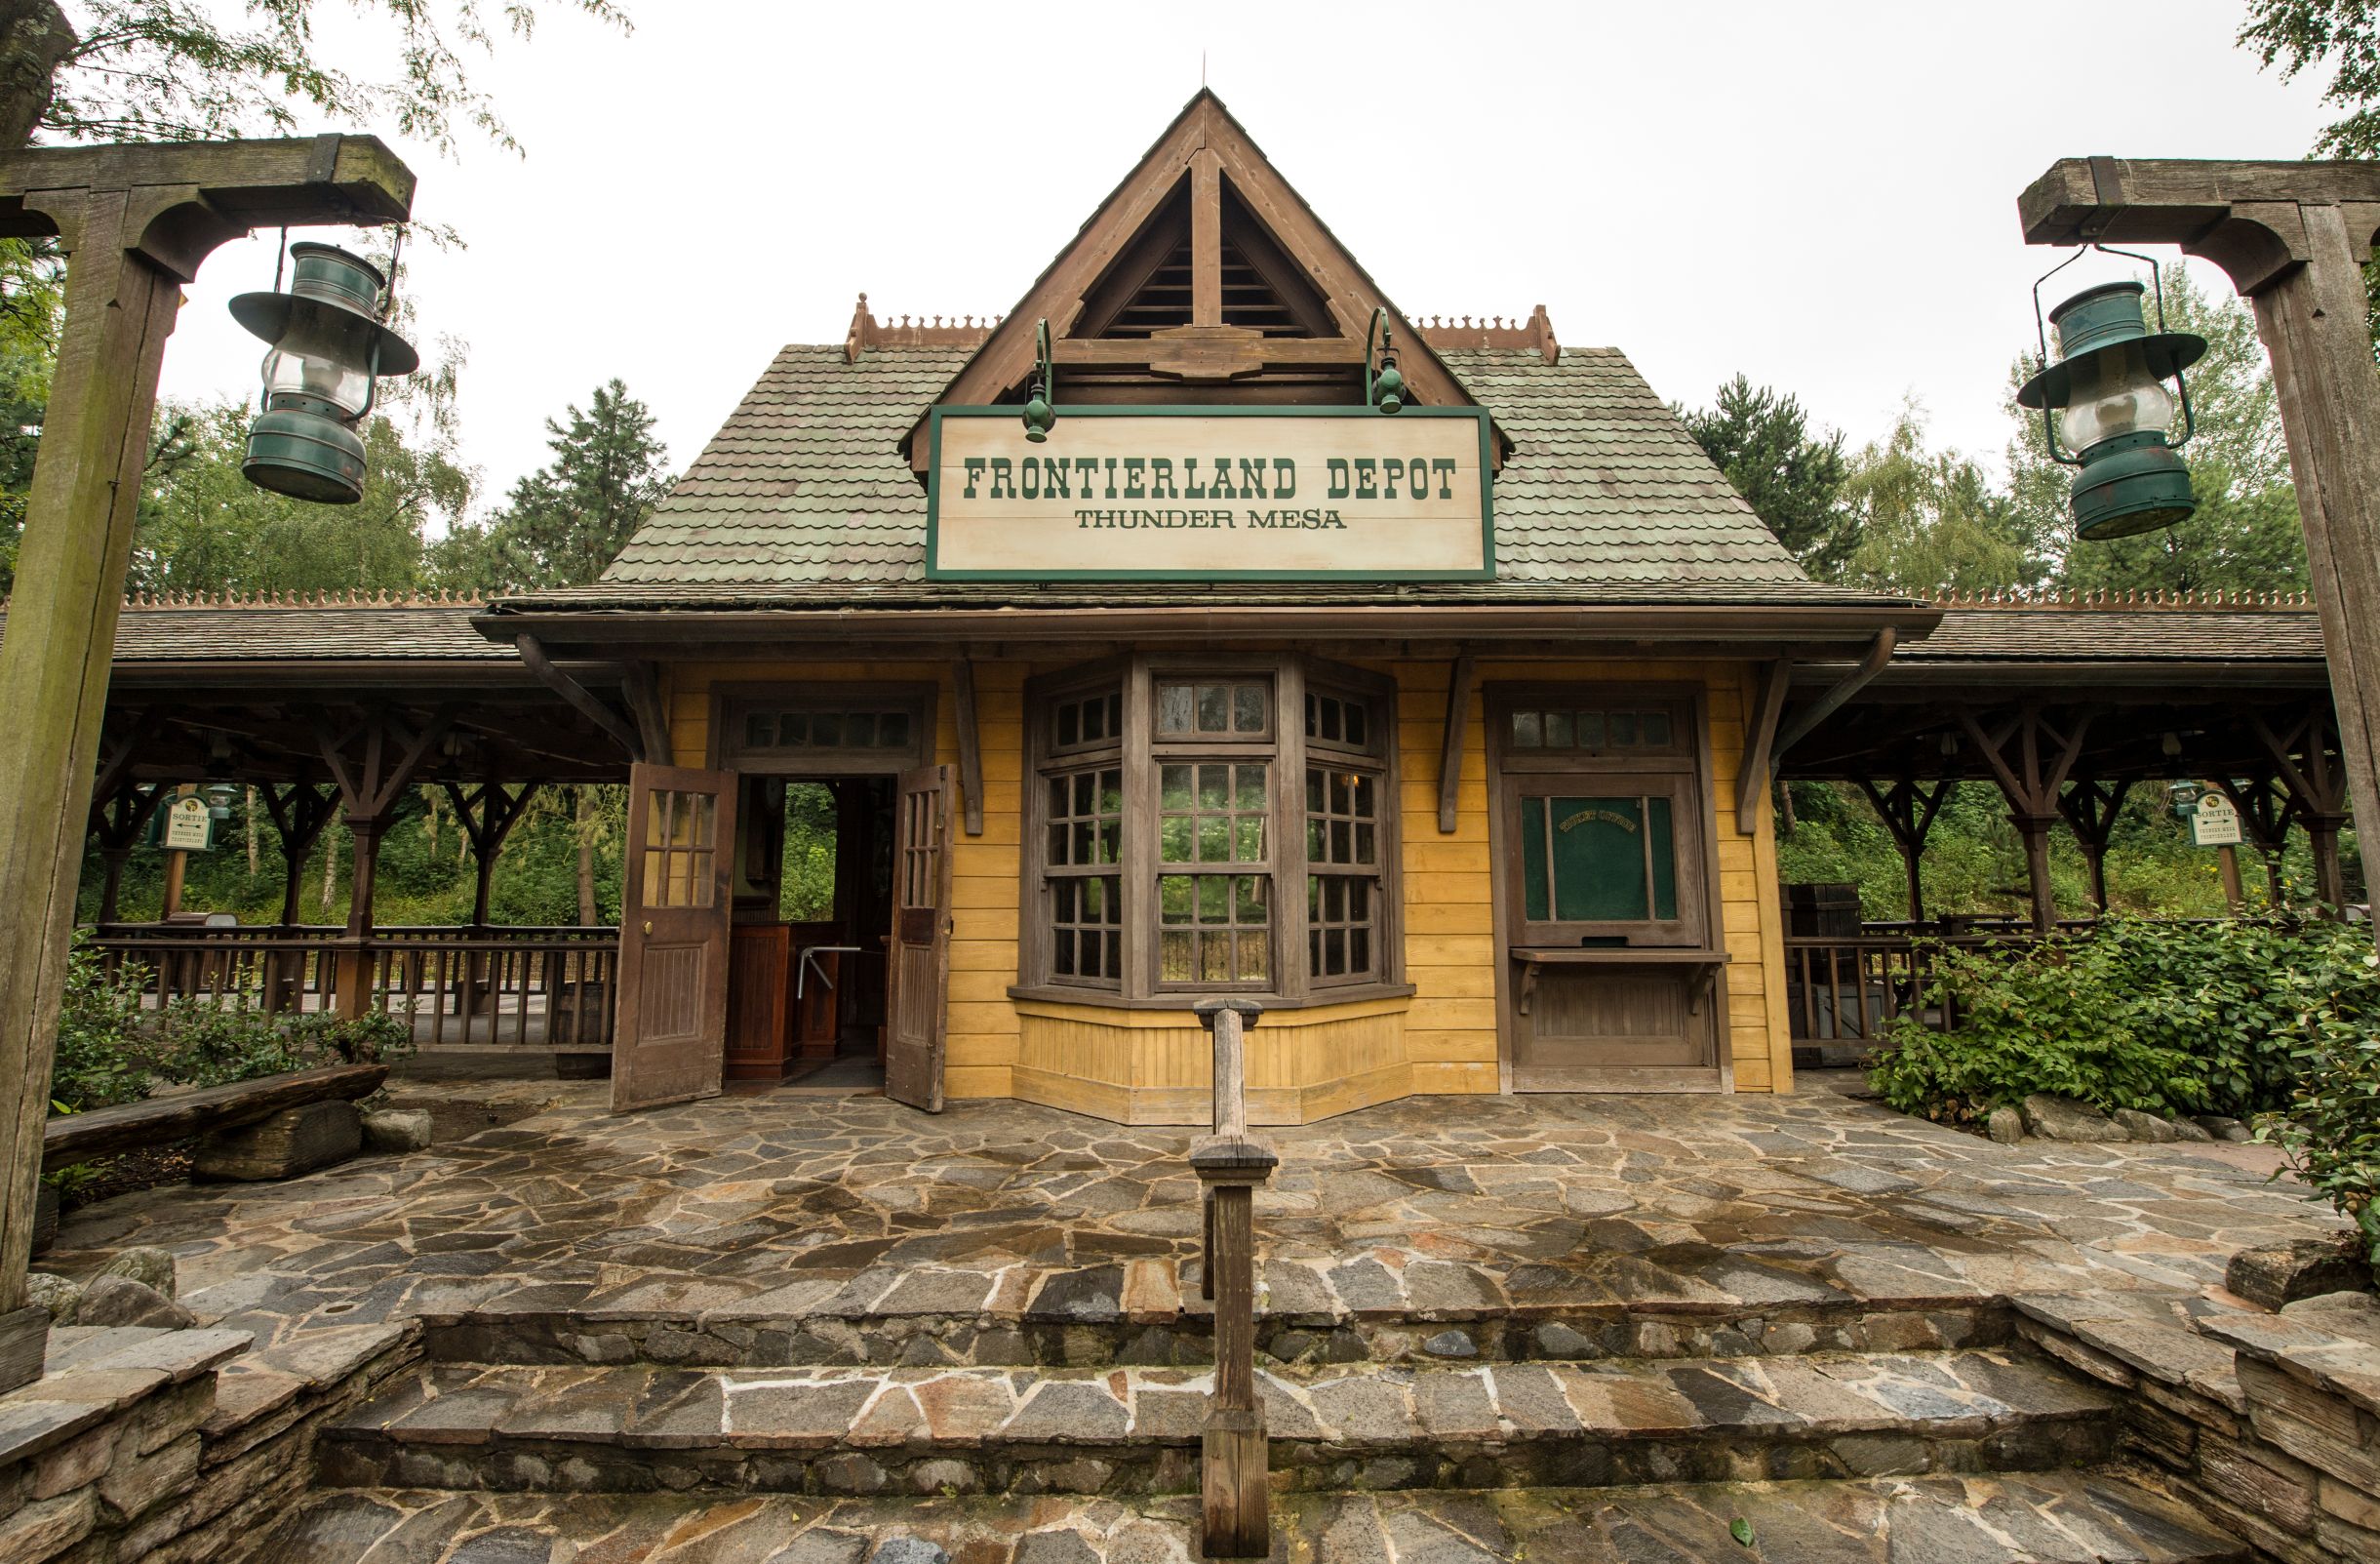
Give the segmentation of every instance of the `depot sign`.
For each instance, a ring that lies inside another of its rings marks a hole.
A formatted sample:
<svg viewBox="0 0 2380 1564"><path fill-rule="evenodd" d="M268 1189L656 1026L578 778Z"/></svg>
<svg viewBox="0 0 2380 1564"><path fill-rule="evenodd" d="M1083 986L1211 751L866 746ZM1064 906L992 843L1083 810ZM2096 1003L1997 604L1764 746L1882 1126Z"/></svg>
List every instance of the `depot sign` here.
<svg viewBox="0 0 2380 1564"><path fill-rule="evenodd" d="M1394 417L1364 409L1061 408L1046 441L1030 442L1016 408L936 408L929 481L928 576L940 580L1240 579L1486 580L1493 576L1488 420L1483 409L1409 408Z"/></svg>

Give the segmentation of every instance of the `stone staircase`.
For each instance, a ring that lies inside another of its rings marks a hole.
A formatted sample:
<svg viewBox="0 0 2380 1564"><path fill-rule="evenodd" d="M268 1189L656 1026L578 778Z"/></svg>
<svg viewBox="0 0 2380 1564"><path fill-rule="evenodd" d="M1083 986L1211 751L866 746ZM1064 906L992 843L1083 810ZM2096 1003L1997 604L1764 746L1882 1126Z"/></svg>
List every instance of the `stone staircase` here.
<svg viewBox="0 0 2380 1564"><path fill-rule="evenodd" d="M714 1302L700 1278L661 1278L591 1304L581 1289L525 1287L423 1322L420 1363L319 1432L314 1494L253 1555L337 1564L596 1559L673 1564L860 1564L895 1537L917 1538L969 1564L1070 1564L1196 1558L1199 1432L1210 1381L1209 1321L1166 1261L1036 1274L906 1268ZM1259 1361L1276 1485L1276 1558L1412 1564L1496 1558L1904 1564L2212 1564L2263 1556L2124 1460L2126 1396L2041 1350L2004 1301L1968 1296L1737 1300L1650 1296L1589 1305L1475 1296L1416 1265L1377 1297L1350 1266L1266 1265Z"/></svg>

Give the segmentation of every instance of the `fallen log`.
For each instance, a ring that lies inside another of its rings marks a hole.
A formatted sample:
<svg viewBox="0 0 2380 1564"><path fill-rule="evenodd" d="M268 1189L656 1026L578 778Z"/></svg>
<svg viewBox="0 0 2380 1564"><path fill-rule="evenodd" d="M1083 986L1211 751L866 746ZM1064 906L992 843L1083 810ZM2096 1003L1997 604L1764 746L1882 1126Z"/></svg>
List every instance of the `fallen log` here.
<svg viewBox="0 0 2380 1564"><path fill-rule="evenodd" d="M377 1089L390 1071L384 1063L339 1065L273 1075L71 1114L50 1116L43 1128L43 1167L46 1172L114 1152L162 1145L209 1131L251 1123L312 1102L359 1099Z"/></svg>

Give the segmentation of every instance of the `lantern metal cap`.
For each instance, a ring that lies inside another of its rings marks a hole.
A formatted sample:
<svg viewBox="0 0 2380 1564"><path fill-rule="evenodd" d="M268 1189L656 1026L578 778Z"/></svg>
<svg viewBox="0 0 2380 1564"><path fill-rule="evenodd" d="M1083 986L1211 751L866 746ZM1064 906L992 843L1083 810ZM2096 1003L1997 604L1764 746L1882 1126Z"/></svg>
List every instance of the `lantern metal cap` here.
<svg viewBox="0 0 2380 1564"><path fill-rule="evenodd" d="M289 247L294 268L290 291L246 292L229 301L230 314L245 328L267 344L277 344L295 321L351 330L357 321L368 323L376 335L377 349L376 368L380 377L403 377L419 369L417 350L378 319L378 302L385 280L378 269L363 259L332 245L304 241Z"/></svg>
<svg viewBox="0 0 2380 1564"><path fill-rule="evenodd" d="M2148 331L2141 306L2144 285L2131 279L2103 284L2072 296L2049 313L2049 323L2057 329L2062 358L2028 380L2015 395L2019 405L2031 409L2066 407L2070 403L2076 371L2105 351L2135 341L2140 344L2150 375L2161 380L2173 377L2199 360L2209 348L2204 338L2189 333Z"/></svg>

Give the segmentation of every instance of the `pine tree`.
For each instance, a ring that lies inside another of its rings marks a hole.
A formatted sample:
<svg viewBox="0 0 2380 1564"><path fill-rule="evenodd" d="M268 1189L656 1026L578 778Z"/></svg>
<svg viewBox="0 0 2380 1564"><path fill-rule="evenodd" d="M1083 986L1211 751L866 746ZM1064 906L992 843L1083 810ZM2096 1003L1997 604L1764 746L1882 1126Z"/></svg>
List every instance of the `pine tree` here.
<svg viewBox="0 0 2380 1564"><path fill-rule="evenodd" d="M1845 472L1843 435L1834 432L1823 440L1810 436L1805 412L1797 398L1765 385L1756 390L1740 373L1719 388L1712 409L1680 412L1688 431L1780 541L1813 575L1825 581L1839 577L1854 550L1856 541L1840 501Z"/></svg>
<svg viewBox="0 0 2380 1564"><path fill-rule="evenodd" d="M571 405L564 422L547 420L552 462L516 482L504 507L485 530L459 530L441 551L441 573L497 592L585 584L597 579L668 489L665 446L653 434L654 420L647 407L617 378L596 389L586 410Z"/></svg>

